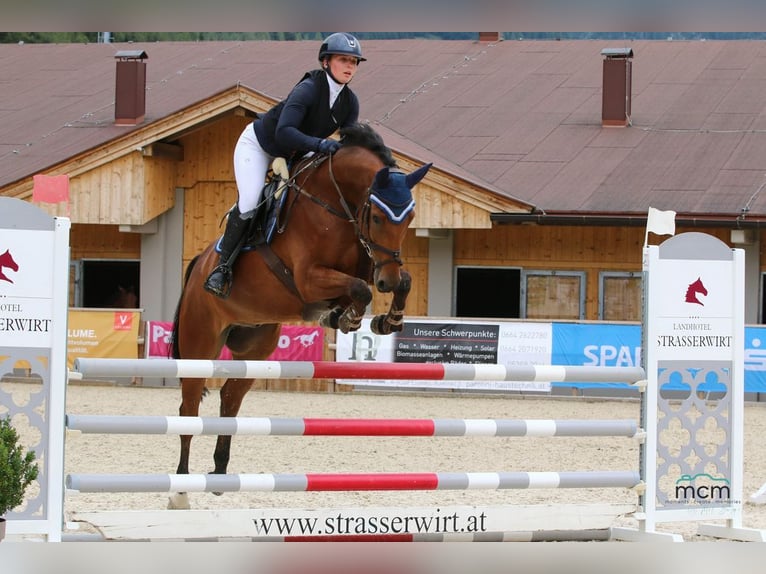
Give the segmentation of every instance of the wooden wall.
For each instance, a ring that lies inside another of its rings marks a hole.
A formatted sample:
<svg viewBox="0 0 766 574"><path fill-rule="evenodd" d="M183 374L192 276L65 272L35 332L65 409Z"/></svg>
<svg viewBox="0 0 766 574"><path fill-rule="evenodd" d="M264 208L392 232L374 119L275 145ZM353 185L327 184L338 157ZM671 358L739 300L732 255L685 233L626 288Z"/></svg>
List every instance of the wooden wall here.
<svg viewBox="0 0 766 574"><path fill-rule="evenodd" d="M140 259L141 251L141 234L120 232L117 225L77 224L73 224L70 231L70 260L76 260L85 258L98 259Z"/></svg>
<svg viewBox="0 0 766 574"><path fill-rule="evenodd" d="M177 165L177 186L188 189L193 187L200 182L234 182L233 161L233 153L235 145L244 127L251 122L252 118L231 115L225 117L212 124L208 124L185 135L179 141L183 148L183 160Z"/></svg>
<svg viewBox="0 0 766 574"><path fill-rule="evenodd" d="M173 207L176 172L175 160L167 158L144 157L141 151L134 151L107 164L81 174L70 181L70 207L73 219L79 223L141 225Z"/></svg>

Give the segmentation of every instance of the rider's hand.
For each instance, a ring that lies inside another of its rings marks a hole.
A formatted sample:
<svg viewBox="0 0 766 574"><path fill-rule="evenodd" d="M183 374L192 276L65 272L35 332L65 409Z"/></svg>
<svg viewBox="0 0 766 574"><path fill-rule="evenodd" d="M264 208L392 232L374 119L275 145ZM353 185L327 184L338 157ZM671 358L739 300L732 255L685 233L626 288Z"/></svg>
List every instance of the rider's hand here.
<svg viewBox="0 0 766 574"><path fill-rule="evenodd" d="M322 139L317 148L317 152L325 154L333 154L341 147L339 142L333 139Z"/></svg>

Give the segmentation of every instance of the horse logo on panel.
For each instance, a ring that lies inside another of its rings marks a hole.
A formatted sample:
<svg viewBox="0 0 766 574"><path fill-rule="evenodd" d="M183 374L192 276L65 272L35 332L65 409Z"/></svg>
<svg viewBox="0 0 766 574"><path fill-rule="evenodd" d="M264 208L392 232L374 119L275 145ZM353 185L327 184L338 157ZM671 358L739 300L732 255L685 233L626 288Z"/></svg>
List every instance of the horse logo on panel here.
<svg viewBox="0 0 766 574"><path fill-rule="evenodd" d="M685 297L685 302L690 303L696 304L704 306L704 303L697 298L698 295L707 296L709 292L702 282L700 277L696 280L688 286Z"/></svg>
<svg viewBox="0 0 766 574"><path fill-rule="evenodd" d="M4 274L4 269L9 269L14 272L18 272L19 266L13 258L9 250L7 248L4 253L0 254L0 280L10 282L8 283L13 283L13 280Z"/></svg>
<svg viewBox="0 0 766 574"><path fill-rule="evenodd" d="M301 334L294 336L292 340L298 342L305 348L309 347L313 345L315 340L320 333L320 331L318 330L308 334Z"/></svg>

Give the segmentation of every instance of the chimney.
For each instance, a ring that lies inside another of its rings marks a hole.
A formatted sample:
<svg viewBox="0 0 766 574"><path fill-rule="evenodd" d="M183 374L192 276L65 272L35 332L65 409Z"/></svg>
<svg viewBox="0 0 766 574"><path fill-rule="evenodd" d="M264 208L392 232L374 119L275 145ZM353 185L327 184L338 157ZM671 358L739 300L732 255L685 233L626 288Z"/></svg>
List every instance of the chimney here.
<svg viewBox="0 0 766 574"><path fill-rule="evenodd" d="M602 113L602 126L609 126L626 127L631 123L631 103L632 63L633 51L629 48L608 48L600 51L604 57L603 66Z"/></svg>
<svg viewBox="0 0 766 574"><path fill-rule="evenodd" d="M147 58L147 54L141 50L134 50L130 51L120 51L114 56L117 60L116 67L115 116L115 124L126 126L136 125L144 121L145 113L146 64L143 60Z"/></svg>
<svg viewBox="0 0 766 574"><path fill-rule="evenodd" d="M500 41L500 32L479 32L479 42L496 42Z"/></svg>

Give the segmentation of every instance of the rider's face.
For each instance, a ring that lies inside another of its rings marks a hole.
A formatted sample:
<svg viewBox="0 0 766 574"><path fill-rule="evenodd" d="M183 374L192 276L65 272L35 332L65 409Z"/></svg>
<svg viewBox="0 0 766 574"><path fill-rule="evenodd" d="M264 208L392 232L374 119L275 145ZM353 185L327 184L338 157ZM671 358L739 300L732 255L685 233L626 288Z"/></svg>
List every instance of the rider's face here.
<svg viewBox="0 0 766 574"><path fill-rule="evenodd" d="M347 55L330 55L328 62L329 71L336 81L343 84L350 82L358 68L358 59L355 57Z"/></svg>

